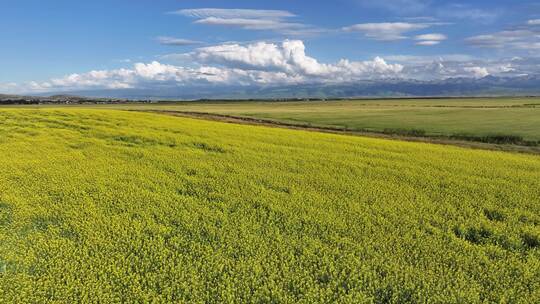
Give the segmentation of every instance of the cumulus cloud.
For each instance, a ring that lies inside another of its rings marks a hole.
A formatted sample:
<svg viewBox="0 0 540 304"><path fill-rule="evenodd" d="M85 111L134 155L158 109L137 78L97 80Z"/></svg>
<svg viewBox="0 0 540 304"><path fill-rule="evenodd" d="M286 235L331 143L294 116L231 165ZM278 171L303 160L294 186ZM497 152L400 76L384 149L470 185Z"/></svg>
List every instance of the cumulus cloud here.
<svg viewBox="0 0 540 304"><path fill-rule="evenodd" d="M61 91L95 89L117 89L140 88L160 86L209 85L272 85L281 84L345 82L367 79L378 79L398 77L403 69L402 65L389 63L379 57L365 61L352 61L343 59L331 64L323 63L314 58L307 55L304 43L299 40L286 40L280 43L258 42L245 45L237 44L226 44L200 48L181 56L191 59L195 67L177 66L156 61L149 63L137 63L130 69L102 70L73 74L43 82L32 82L25 85L26 90L35 92L50 91Z"/></svg>
<svg viewBox="0 0 540 304"><path fill-rule="evenodd" d="M20 86L16 83L11 82L9 83L0 83L0 93L3 92L15 92L18 88Z"/></svg>
<svg viewBox="0 0 540 304"><path fill-rule="evenodd" d="M469 62L474 60L473 56L466 54L441 54L439 55L395 55L385 56L386 59L396 62L406 64L420 64L418 65L427 64L435 61L454 62Z"/></svg>
<svg viewBox="0 0 540 304"><path fill-rule="evenodd" d="M343 28L344 31L352 32L356 32L363 33L366 37L371 38L376 40L387 41L399 40L407 38L404 34L408 32L416 31L430 27L430 24L418 23L412 23L400 22L390 23L384 22L386 23L371 23L357 24L349 26Z"/></svg>
<svg viewBox="0 0 540 304"><path fill-rule="evenodd" d="M437 60L427 64L417 65L410 65L405 68L404 73L411 78L422 80L438 80L442 79L466 77L467 78L481 78L490 75L486 66L475 66L470 62L455 62L449 61Z"/></svg>
<svg viewBox="0 0 540 304"><path fill-rule="evenodd" d="M208 67L188 68L164 64L155 61L147 64L143 63L137 63L130 69L105 70L95 71L79 74L72 74L61 78L57 78L44 82L32 82L26 85L31 91L63 91L76 90L99 89L116 89L143 88L147 86L162 85L182 85L198 83L227 83L236 77L241 76L241 74L234 70L225 70L214 67Z"/></svg>
<svg viewBox="0 0 540 304"><path fill-rule="evenodd" d="M280 45L274 43L260 42L246 45L232 44L220 45L198 49L193 52L192 57L199 62L207 63L222 64L230 67L239 66L246 69L278 70L293 73L297 73L301 71L307 74L320 74L329 69L329 66L317 62L314 58L306 56L304 42L297 40L286 40Z"/></svg>
<svg viewBox="0 0 540 304"><path fill-rule="evenodd" d="M180 38L169 37L165 36L162 36L157 38L157 40L160 44L164 45L177 46L188 46L200 44L203 42L198 41Z"/></svg>
<svg viewBox="0 0 540 304"><path fill-rule="evenodd" d="M534 20L530 20L526 23L529 25L540 25L540 19L532 19Z"/></svg>
<svg viewBox="0 0 540 304"><path fill-rule="evenodd" d="M278 43L260 41L246 44L231 43L198 48L189 53L178 54L190 65L178 65L156 61L148 63L134 63L131 68L108 70L98 70L85 73L77 73L41 82L33 82L22 84L0 84L0 90L7 92L20 92L25 93L75 91L99 89L148 89L189 86L204 86L227 85L241 86L258 85L284 85L314 83L345 83L365 80L404 79L433 80L457 77L471 77L480 78L488 75L503 76L514 76L540 73L540 59L516 57L508 59L479 60L468 55L454 54L435 56L409 56L405 55L389 56L385 59L376 56L373 60L355 61L343 59L330 63L324 63L307 54L305 44L300 40L285 40ZM429 36L432 40L437 36Z"/></svg>
<svg viewBox="0 0 540 304"><path fill-rule="evenodd" d="M487 69L488 68L482 67L478 67L474 66L476 67L466 67L465 66L464 71L471 73L472 76L476 78L482 78L486 76L490 75L490 74Z"/></svg>
<svg viewBox="0 0 540 304"><path fill-rule="evenodd" d="M208 64L218 64L230 67L239 67L250 70L278 71L286 73L314 77L340 77L340 74L348 75L347 77L355 78L362 77L368 78L373 77L383 77L386 75L393 75L401 71L402 66L389 64L380 58L376 58L372 61L356 62L351 62L344 59L334 64L324 64L319 62L314 58L306 55L304 42L297 40L286 40L280 44L261 42L247 45L233 44L219 45L210 47L200 48L191 53L192 58L196 61Z"/></svg>
<svg viewBox="0 0 540 304"><path fill-rule="evenodd" d="M408 78L424 80L433 80L462 77L473 78L481 78L490 75L504 77L511 77L540 74L540 58L530 57L527 58L517 57L490 59L478 59L465 55L444 55L439 58L432 56L388 56L387 59L404 64L403 77Z"/></svg>

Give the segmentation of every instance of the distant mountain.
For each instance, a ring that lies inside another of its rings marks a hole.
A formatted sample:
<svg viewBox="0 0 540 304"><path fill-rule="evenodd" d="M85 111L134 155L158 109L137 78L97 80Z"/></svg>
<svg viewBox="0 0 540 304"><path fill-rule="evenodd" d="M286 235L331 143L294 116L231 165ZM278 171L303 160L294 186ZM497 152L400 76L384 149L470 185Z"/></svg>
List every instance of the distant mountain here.
<svg viewBox="0 0 540 304"><path fill-rule="evenodd" d="M540 76L501 77L489 76L480 79L466 78L450 78L442 80L425 81L397 79L370 81L361 81L352 83L330 84L323 84L319 83L281 86L194 86L170 87L155 89L89 90L85 91L68 92L74 95L98 98L107 98L149 100L183 99L187 100L202 99L271 99L294 98L341 98L364 97L420 97L469 96L491 96L508 95L515 96L540 95ZM74 98L64 95L48 97L60 100Z"/></svg>

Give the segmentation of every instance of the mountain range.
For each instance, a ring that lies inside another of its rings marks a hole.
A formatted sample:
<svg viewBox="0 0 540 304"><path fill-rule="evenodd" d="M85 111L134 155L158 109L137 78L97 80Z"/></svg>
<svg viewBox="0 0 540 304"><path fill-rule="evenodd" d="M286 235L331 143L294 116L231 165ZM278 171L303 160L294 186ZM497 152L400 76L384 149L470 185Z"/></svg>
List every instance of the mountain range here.
<svg viewBox="0 0 540 304"><path fill-rule="evenodd" d="M416 80L393 79L372 81L368 80L351 83L327 84L318 83L263 87L257 86L221 86L213 85L173 86L156 89L147 89L143 88L131 89L103 90L84 90L59 93L55 92L25 97L39 99L45 96L54 95L44 99L60 101L70 100L76 96L83 96L93 98L104 98L142 100L165 100L180 99L185 100L208 99L274 99L297 98L343 98L366 97L450 97L473 96L535 96L540 95L540 75L505 77L487 76L483 78L450 78L442 80L422 81ZM14 95L0 95L0 100L13 99Z"/></svg>

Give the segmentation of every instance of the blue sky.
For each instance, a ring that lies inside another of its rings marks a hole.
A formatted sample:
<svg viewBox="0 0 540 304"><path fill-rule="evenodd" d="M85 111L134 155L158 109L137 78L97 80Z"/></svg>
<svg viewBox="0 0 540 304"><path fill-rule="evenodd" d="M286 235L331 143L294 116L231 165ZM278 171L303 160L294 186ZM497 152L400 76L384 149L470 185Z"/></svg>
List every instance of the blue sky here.
<svg viewBox="0 0 540 304"><path fill-rule="evenodd" d="M358 79L395 77L429 79L452 77L482 77L488 75L517 75L535 73L540 69L536 57L540 50L540 4L536 1L458 1L412 0L371 1L359 0L311 1L232 1L112 0L74 1L0 0L0 39L3 45L0 49L0 92L63 91L88 88L125 88L158 85L182 85L201 82L208 84L265 84L316 81L353 81Z"/></svg>

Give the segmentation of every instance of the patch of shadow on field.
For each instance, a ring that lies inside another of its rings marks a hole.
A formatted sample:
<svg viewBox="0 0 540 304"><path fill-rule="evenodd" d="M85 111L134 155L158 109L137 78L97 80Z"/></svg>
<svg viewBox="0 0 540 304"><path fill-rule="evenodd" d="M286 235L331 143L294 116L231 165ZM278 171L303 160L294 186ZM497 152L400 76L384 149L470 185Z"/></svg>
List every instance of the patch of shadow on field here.
<svg viewBox="0 0 540 304"><path fill-rule="evenodd" d="M54 129L58 129L74 131L82 133L87 132L92 129L89 127L81 124L71 123L64 121L59 121L47 119L43 119L39 121L43 123L44 123L46 127Z"/></svg>
<svg viewBox="0 0 540 304"><path fill-rule="evenodd" d="M177 129L165 127L157 127L147 126L147 129L159 132L160 133L168 133L176 136L179 135L191 135L187 130Z"/></svg>
<svg viewBox="0 0 540 304"><path fill-rule="evenodd" d="M118 135L114 136L104 138L116 144L124 146L133 147L138 147L159 146L170 147L172 148L177 146L176 142L170 141L165 141L157 139L142 136L132 135Z"/></svg>
<svg viewBox="0 0 540 304"><path fill-rule="evenodd" d="M63 220L57 217L53 216L37 216L31 219L31 224L25 230L26 233L30 233L31 231L45 233L57 233L58 236L62 238L68 239L72 241L78 241L79 237L78 233L72 229L68 229L65 224Z"/></svg>
<svg viewBox="0 0 540 304"><path fill-rule="evenodd" d="M44 231L46 231L53 227L57 227L61 226L63 221L60 219L55 217L43 216L36 216L38 217L34 217L31 221L33 230Z"/></svg>
<svg viewBox="0 0 540 304"><path fill-rule="evenodd" d="M34 130L28 129L30 128L20 127L16 127L9 130L10 134L11 135L15 135L15 134L27 136L32 137L38 136L40 133Z"/></svg>
<svg viewBox="0 0 540 304"><path fill-rule="evenodd" d="M540 248L540 234L529 231L528 231L521 233L521 237L523 242L526 247L526 248L531 249Z"/></svg>
<svg viewBox="0 0 540 304"><path fill-rule="evenodd" d="M186 170L186 175L189 176L196 176L198 173L196 169L193 169L191 168Z"/></svg>
<svg viewBox="0 0 540 304"><path fill-rule="evenodd" d="M79 141L81 142L72 142L67 144L68 147L74 150L83 150L87 148L92 147L94 144L91 142L83 141Z"/></svg>
<svg viewBox="0 0 540 304"><path fill-rule="evenodd" d="M211 145L207 143L201 142L194 142L189 145L197 149L212 153L226 153L226 150L223 148L217 145Z"/></svg>
<svg viewBox="0 0 540 304"><path fill-rule="evenodd" d="M291 194L292 194L292 190L288 187L282 186L274 185L268 182L264 182L264 180L261 184L267 189L278 193Z"/></svg>
<svg viewBox="0 0 540 304"><path fill-rule="evenodd" d="M183 186L176 189L177 194L185 197L189 197L194 198L212 203L223 203L227 199L222 195L214 190L210 185L203 183L186 182Z"/></svg>
<svg viewBox="0 0 540 304"><path fill-rule="evenodd" d="M13 219L12 211L12 207L6 203L0 202L0 227L5 227L11 224Z"/></svg>
<svg viewBox="0 0 540 304"><path fill-rule="evenodd" d="M458 237L467 241L471 243L480 245L489 243L494 235L492 230L486 226L476 227L468 227L458 226L454 228L454 234Z"/></svg>
<svg viewBox="0 0 540 304"><path fill-rule="evenodd" d="M527 231L523 232L517 237L511 237L505 234L499 232L488 226L484 225L477 227L468 226L468 227L460 225L454 228L454 232L455 236L474 245L493 245L501 247L503 249L511 251L528 251L536 248L540 248L540 235L532 231Z"/></svg>
<svg viewBox="0 0 540 304"><path fill-rule="evenodd" d="M484 209L484 215L491 221L501 222L505 220L506 218L506 216L502 211L494 209Z"/></svg>
<svg viewBox="0 0 540 304"><path fill-rule="evenodd" d="M417 291L413 289L409 288L405 288L402 286L393 286L387 283L387 285L379 287L374 291L374 303L379 304L389 303L393 303L397 300L397 303L419 303L421 298Z"/></svg>

